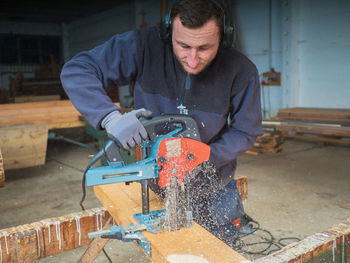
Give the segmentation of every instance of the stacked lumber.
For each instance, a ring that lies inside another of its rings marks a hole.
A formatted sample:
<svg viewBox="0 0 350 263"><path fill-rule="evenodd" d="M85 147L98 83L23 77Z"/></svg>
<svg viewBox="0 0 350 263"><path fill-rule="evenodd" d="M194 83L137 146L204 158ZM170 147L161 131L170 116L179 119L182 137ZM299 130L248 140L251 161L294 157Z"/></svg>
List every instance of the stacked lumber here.
<svg viewBox="0 0 350 263"><path fill-rule="evenodd" d="M258 137L255 142L253 147L248 151L245 153L257 155L256 154L269 152L270 153L276 153L281 151L281 146L283 142L283 137L282 132L275 130L264 130L264 134L263 135Z"/></svg>
<svg viewBox="0 0 350 263"><path fill-rule="evenodd" d="M350 145L350 109L338 109L316 108L291 108L289 109L280 109L277 116L280 121L274 122L267 122L271 125L273 123L278 130L283 132L286 138L291 138L315 141L321 144L327 143L338 143L346 145Z"/></svg>

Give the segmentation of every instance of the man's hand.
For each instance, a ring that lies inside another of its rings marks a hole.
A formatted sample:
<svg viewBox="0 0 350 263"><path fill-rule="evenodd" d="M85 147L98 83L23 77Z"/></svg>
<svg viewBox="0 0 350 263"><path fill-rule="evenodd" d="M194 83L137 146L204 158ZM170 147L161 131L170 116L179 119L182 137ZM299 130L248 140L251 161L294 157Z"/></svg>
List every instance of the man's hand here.
<svg viewBox="0 0 350 263"><path fill-rule="evenodd" d="M102 121L101 126L106 129L109 136L115 141L119 142L122 147L127 150L139 144L144 140L147 139L148 135L144 127L140 121L139 122L138 115L142 112L147 110L144 109L140 109L138 110L134 110L128 113L122 114L118 111L114 111L108 114Z"/></svg>

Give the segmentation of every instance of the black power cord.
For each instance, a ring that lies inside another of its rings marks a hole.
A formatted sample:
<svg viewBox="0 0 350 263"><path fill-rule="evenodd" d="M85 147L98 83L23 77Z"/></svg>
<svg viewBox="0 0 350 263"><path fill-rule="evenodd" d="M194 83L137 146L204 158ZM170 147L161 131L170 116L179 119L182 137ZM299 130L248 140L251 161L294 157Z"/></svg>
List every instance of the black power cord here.
<svg viewBox="0 0 350 263"><path fill-rule="evenodd" d="M86 174L89 169L100 159L102 158L105 153L105 152L104 148L103 150L99 151L89 162L83 174L82 183L82 196L81 200L79 204L83 212L84 210L85 212L85 208L83 204L83 203L86 197ZM110 263L112 263L112 261L108 254L107 253L104 248L102 250L107 259Z"/></svg>
<svg viewBox="0 0 350 263"><path fill-rule="evenodd" d="M104 153L104 149L100 151L89 161L89 162L83 174L82 183L82 198L79 204L83 211L85 210L83 203L86 197L86 174L89 169L100 159L103 157Z"/></svg>
<svg viewBox="0 0 350 263"><path fill-rule="evenodd" d="M278 240L275 239L271 232L265 229L261 228L259 222L256 221L248 217L249 222L247 226L253 230L246 234L240 233L232 243L231 247L237 251L237 252L249 255L257 255L266 256L270 254L279 250L293 241L300 241L300 239L296 237L288 237L282 238ZM253 238L253 235L263 234L267 235L266 237L262 236L258 237L263 241L253 242L244 242L249 237ZM257 251L253 251L245 248L259 247L263 246L263 248ZM284 244L281 242L287 240L291 240L288 244Z"/></svg>

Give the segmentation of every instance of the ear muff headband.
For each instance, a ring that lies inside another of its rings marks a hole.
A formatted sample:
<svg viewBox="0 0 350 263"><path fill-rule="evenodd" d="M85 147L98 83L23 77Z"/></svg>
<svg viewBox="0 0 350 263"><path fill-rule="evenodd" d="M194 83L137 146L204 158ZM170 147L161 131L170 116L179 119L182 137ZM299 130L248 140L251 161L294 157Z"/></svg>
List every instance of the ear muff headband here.
<svg viewBox="0 0 350 263"><path fill-rule="evenodd" d="M234 27L233 22L230 15L227 15L223 6L219 1L214 0L210 0L214 5L221 9L224 15L224 23L223 28L222 45L225 47L231 47L233 46L234 38ZM172 27L171 14L172 8L171 8L168 13L164 15L161 19L160 28L160 36L163 41L167 42L171 41ZM172 5L174 6L179 1L174 1L176 2Z"/></svg>

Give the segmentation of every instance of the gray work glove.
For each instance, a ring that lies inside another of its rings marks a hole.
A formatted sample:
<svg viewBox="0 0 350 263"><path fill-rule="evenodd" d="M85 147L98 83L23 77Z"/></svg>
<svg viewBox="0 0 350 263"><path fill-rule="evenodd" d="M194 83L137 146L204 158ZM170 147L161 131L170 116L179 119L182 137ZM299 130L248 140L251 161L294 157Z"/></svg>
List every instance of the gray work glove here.
<svg viewBox="0 0 350 263"><path fill-rule="evenodd" d="M114 141L119 142L122 147L127 150L141 143L143 139L147 139L148 135L144 127L137 117L137 114L143 111L147 111L144 109L140 109L138 110L134 110L128 113L122 114L118 111L114 111L110 113L102 120L101 124L102 128L105 128L108 134Z"/></svg>

